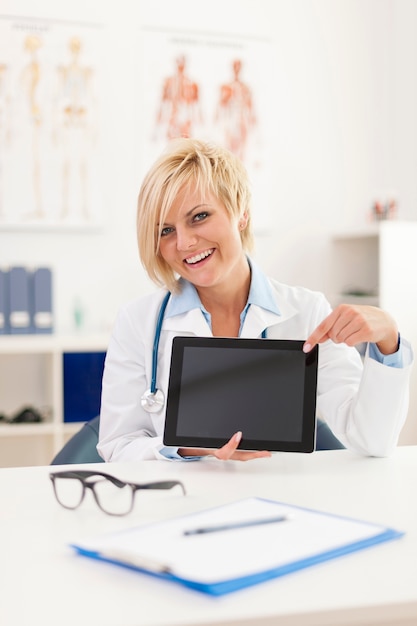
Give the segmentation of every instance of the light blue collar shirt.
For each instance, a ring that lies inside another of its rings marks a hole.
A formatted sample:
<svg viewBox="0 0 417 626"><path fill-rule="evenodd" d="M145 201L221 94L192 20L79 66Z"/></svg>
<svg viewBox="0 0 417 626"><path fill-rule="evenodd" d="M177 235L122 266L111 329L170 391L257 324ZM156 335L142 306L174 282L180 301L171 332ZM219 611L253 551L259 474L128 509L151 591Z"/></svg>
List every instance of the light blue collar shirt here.
<svg viewBox="0 0 417 626"><path fill-rule="evenodd" d="M248 262L251 269L251 284L247 303L240 316L240 323L239 336L245 320L249 307L253 304L280 315L280 311L268 280L264 273L259 269L253 261L248 259ZM166 310L165 317L171 317L185 313L193 309L199 309L200 308L211 330L211 315L204 307L201 302L196 289L192 284L180 278L181 291L178 295L172 294Z"/></svg>

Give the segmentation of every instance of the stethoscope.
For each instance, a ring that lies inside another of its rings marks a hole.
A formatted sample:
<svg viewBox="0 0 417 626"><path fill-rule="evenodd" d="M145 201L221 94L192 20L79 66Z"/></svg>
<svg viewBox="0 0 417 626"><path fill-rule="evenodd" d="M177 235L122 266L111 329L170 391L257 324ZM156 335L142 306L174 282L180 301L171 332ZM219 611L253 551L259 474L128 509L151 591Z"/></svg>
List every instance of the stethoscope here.
<svg viewBox="0 0 417 626"><path fill-rule="evenodd" d="M152 363L151 385L149 389L145 391L141 398L141 405L148 413L157 413L163 408L165 401L164 395L162 391L156 387L158 350L161 332L165 312L171 293L167 292L162 302L156 324L153 346Z"/></svg>
<svg viewBox="0 0 417 626"><path fill-rule="evenodd" d="M162 302L159 312L156 324L153 346L152 362L151 385L149 389L145 391L141 398L141 405L144 410L150 413L157 413L163 408L165 401L164 392L156 387L158 350L160 338L165 312L171 293L167 292ZM266 329L263 329L261 337L266 339Z"/></svg>

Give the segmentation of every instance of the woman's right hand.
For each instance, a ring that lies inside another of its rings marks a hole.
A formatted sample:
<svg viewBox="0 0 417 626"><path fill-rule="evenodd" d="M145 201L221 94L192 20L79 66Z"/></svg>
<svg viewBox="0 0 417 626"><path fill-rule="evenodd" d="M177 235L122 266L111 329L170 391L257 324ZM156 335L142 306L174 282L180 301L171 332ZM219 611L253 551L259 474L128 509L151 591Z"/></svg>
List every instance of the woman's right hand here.
<svg viewBox="0 0 417 626"><path fill-rule="evenodd" d="M242 438L242 431L237 431L226 444L219 449L189 448L179 448L178 453L182 456L186 457L195 456L213 456L220 460L233 460L246 461L254 459L271 457L271 452L267 451L255 451L237 450L238 446Z"/></svg>

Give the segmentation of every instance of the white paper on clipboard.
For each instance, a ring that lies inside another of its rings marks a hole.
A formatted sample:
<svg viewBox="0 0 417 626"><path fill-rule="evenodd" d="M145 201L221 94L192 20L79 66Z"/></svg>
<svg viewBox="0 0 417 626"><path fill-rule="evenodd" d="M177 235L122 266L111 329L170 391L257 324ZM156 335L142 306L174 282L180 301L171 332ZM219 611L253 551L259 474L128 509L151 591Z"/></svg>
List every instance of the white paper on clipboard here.
<svg viewBox="0 0 417 626"><path fill-rule="evenodd" d="M400 531L364 521L334 515L265 499L253 497L193 514L175 518L155 524L103 535L71 546L84 555L172 578L185 584L209 593L222 593L275 577L388 540L403 536ZM261 520L275 516L284 517L283 521L192 535L183 534L195 528L238 523L247 520Z"/></svg>

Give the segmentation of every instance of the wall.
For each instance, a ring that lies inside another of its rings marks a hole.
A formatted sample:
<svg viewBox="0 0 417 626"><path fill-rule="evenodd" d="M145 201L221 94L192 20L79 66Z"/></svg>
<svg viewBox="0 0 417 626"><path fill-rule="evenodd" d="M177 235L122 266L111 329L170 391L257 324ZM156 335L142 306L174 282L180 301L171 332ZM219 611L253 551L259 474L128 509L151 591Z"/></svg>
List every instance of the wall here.
<svg viewBox="0 0 417 626"><path fill-rule="evenodd" d="M274 184L271 188L270 206L271 222L269 235L258 238L257 260L279 279L326 290L328 272L328 235L333 231L364 222L374 196L393 188L399 195L401 218L417 217L417 192L414 174L417 157L415 118L416 91L415 46L412 28L416 15L415 3L389 0L279 0L216 0L207 4L182 1L157 0L147 3L130 0L99 2L77 0L67 4L38 0L36 7L28 0L3 0L1 13L101 22L105 28L104 75L102 101L102 229L96 233L22 232L0 232L0 263L52 264L55 271L57 328L65 331L73 326L74 299L79 298L85 310L87 328L109 328L120 303L152 287L138 262L135 234L135 201L143 172L141 157L141 101L138 53L141 27L182 28L271 37L273 58L269 89L274 113L270 123L271 158Z"/></svg>
<svg viewBox="0 0 417 626"><path fill-rule="evenodd" d="M99 22L104 28L102 115L103 129L100 148L102 161L102 228L94 233L28 232L0 231L0 264L52 265L55 273L55 307L58 331L73 329L74 299L79 298L84 309L86 329L109 329L120 303L153 288L140 266L136 249L135 220L136 197L143 174L143 128L141 124L140 41L142 26L261 36L271 39L270 96L273 114L269 124L270 154L272 175L269 203L271 222L267 235L258 236L256 257L263 267L278 279L326 291L332 280L329 237L333 232L366 224L372 201L393 191L397 194L401 219L417 219L417 189L415 173L417 166L416 118L417 102L417 55L415 35L417 4L412 0L212 0L208 3L186 1L154 0L147 2L131 0L73 0L65 4L47 0L2 0L0 13Z"/></svg>

